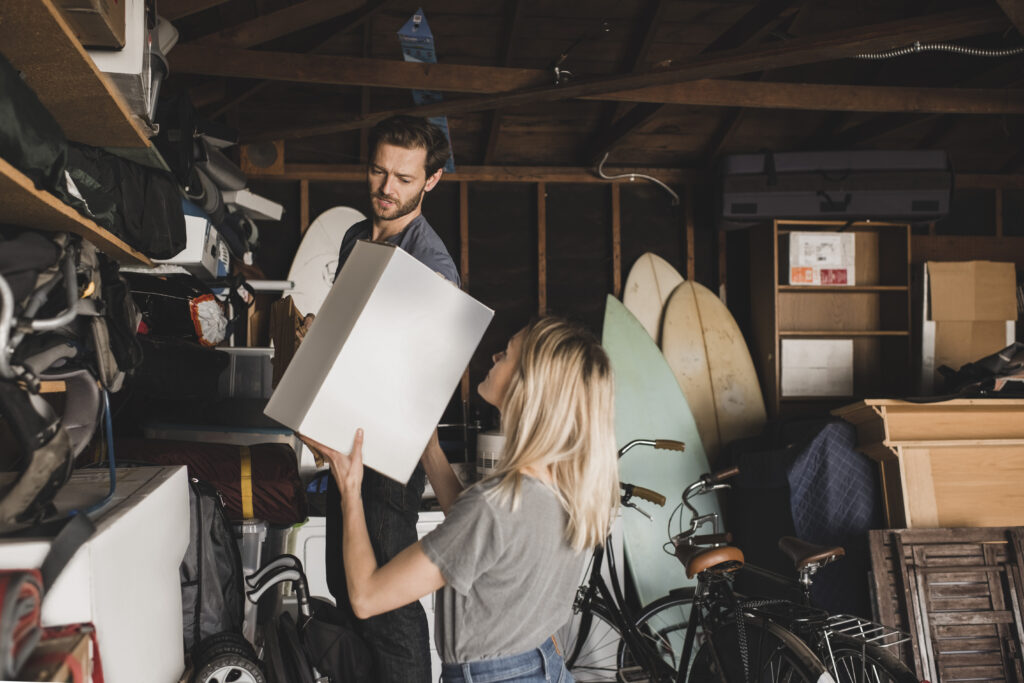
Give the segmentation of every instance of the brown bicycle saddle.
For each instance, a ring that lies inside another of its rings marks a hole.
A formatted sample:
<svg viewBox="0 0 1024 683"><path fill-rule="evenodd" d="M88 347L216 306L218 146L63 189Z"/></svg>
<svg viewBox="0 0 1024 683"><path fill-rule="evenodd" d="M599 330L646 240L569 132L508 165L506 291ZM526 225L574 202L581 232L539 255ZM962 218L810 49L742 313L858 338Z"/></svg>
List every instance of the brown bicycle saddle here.
<svg viewBox="0 0 1024 683"><path fill-rule="evenodd" d="M736 571L744 565L744 555L739 548L732 546L725 546L709 548L699 546L681 545L676 547L675 555L684 566L688 578L692 578L699 573L712 569L720 573Z"/></svg>
<svg viewBox="0 0 1024 683"><path fill-rule="evenodd" d="M795 564L797 571L801 571L811 564L816 563L826 564L845 555L845 549L839 546L822 546L803 541L794 537L787 536L780 538L778 544L779 549L789 557Z"/></svg>

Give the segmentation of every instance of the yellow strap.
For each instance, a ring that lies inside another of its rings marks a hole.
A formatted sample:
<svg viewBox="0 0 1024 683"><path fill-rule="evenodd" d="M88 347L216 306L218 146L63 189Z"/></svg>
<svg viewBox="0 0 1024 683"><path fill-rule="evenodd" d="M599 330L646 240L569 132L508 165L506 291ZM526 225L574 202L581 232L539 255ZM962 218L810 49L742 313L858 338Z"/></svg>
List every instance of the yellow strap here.
<svg viewBox="0 0 1024 683"><path fill-rule="evenodd" d="M240 486L242 513L244 519L250 519L254 518L252 488L251 461L251 453L248 446L241 446L241 475Z"/></svg>

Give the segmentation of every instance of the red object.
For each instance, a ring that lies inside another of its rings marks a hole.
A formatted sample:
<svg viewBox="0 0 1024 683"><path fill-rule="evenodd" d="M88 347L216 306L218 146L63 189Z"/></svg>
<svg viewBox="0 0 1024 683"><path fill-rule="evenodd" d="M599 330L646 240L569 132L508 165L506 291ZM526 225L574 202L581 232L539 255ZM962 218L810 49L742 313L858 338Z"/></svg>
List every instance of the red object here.
<svg viewBox="0 0 1024 683"><path fill-rule="evenodd" d="M848 281L847 278L847 269L822 269L820 273L821 285L846 285Z"/></svg>

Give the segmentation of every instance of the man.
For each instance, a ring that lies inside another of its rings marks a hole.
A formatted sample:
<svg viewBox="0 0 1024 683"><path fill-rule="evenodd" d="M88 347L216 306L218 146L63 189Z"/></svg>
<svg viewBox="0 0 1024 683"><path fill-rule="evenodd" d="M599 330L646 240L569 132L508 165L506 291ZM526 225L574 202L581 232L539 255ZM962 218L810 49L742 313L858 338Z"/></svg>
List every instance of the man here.
<svg viewBox="0 0 1024 683"><path fill-rule="evenodd" d="M421 212L423 197L439 183L450 148L443 132L422 118L397 115L377 124L371 131L369 141L368 188L370 193L372 218L353 225L344 236L339 253L338 270L342 268L358 240L369 239L395 244L456 285L460 284L458 272L443 243ZM460 488L435 435L408 483L404 486L367 468L361 489L366 519L378 565L382 565L403 549L417 541L415 524L427 474L444 509ZM423 608L418 602L355 624L373 652L377 678L382 683L429 683L431 676L427 623ZM340 496L332 478L327 493L327 584L338 605L349 608L342 558Z"/></svg>

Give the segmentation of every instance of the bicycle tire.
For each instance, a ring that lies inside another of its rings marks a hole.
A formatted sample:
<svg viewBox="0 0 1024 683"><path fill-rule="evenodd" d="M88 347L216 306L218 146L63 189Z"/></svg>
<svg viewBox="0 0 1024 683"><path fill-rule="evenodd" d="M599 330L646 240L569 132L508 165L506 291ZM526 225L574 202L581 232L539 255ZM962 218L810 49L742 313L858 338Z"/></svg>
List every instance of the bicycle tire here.
<svg viewBox="0 0 1024 683"><path fill-rule="evenodd" d="M744 620L747 647L746 670L740 648L737 621L731 620L717 626L712 633L718 655L717 662L711 651L711 642L705 642L698 651L687 679L688 683L708 683L721 681L756 681L760 683L821 683L832 680L830 673L806 643L787 629L756 615L748 615Z"/></svg>
<svg viewBox="0 0 1024 683"><path fill-rule="evenodd" d="M673 679L679 668L679 663L689 623L694 593L694 587L688 587L675 590L644 607L636 621L637 628L641 635L647 639L658 656L665 669L660 677ZM624 639L619 646L619 666L625 668L634 665L637 659L629 650Z"/></svg>
<svg viewBox="0 0 1024 683"><path fill-rule="evenodd" d="M919 679L909 667L890 651L846 635L837 634L830 637L830 648L823 642L819 649L820 659L829 669L836 683L858 683L862 681L870 681L874 683L919 683Z"/></svg>
<svg viewBox="0 0 1024 683"><path fill-rule="evenodd" d="M555 641L565 660L566 667L579 683L605 683L618 681L618 654L621 635L613 620L603 605L594 603L589 608L592 618L589 632L576 657L571 657L576 645L582 612L574 612L571 620L555 634Z"/></svg>

